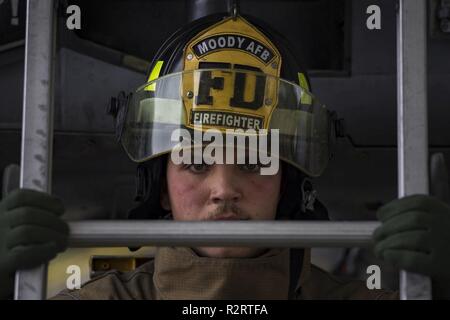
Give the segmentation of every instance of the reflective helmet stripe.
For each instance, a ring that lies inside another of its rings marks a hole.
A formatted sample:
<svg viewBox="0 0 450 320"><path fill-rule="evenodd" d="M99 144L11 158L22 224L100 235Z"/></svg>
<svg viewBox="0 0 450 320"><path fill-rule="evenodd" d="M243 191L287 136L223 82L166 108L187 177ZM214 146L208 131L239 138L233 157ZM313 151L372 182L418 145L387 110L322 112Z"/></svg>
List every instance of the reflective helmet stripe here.
<svg viewBox="0 0 450 320"><path fill-rule="evenodd" d="M150 82L157 79L159 77L164 61L158 60L160 61L157 61L154 67L151 72L147 82ZM155 91L156 87L156 83L152 84L145 89L147 91Z"/></svg>

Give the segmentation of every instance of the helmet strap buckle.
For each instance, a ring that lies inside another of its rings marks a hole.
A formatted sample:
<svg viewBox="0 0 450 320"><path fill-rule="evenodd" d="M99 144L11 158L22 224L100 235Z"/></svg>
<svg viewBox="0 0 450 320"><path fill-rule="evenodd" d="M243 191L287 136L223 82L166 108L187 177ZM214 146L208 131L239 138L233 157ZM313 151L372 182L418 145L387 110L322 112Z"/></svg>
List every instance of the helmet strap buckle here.
<svg viewBox="0 0 450 320"><path fill-rule="evenodd" d="M127 94L122 90L117 97L111 97L110 101L107 108L107 113L113 117L115 121L115 130L117 141L120 141L124 128L125 120L127 113L128 109L128 105L132 97L132 93Z"/></svg>

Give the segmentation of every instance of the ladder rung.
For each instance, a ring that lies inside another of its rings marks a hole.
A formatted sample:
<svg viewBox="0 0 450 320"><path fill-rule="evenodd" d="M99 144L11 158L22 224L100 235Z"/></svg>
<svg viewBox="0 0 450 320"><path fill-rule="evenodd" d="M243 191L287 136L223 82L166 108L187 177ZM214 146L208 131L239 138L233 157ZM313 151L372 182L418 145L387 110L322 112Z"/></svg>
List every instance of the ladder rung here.
<svg viewBox="0 0 450 320"><path fill-rule="evenodd" d="M162 246L185 246L212 245L282 247L344 247L367 246L371 244L371 237L375 228L379 226L379 222L316 222L268 221L220 221L216 222L142 221L98 221L70 222L71 233L69 241L71 247Z"/></svg>

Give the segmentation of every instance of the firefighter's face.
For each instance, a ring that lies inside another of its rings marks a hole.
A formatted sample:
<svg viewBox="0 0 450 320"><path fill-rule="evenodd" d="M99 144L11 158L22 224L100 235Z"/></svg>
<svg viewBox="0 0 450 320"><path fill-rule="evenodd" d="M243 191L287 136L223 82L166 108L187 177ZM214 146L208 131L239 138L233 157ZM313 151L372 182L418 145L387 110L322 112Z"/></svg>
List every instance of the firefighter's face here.
<svg viewBox="0 0 450 320"><path fill-rule="evenodd" d="M281 175L281 169L274 175L260 175L258 165L219 164L209 165L202 164L198 165L175 165L169 157L167 168L167 190L162 193L161 202L163 208L172 212L174 220L184 221L203 220L273 220L276 215L276 211L280 195ZM262 253L266 249L254 248L222 247L204 247L195 249L198 254L202 256L226 258L224 257L253 257Z"/></svg>

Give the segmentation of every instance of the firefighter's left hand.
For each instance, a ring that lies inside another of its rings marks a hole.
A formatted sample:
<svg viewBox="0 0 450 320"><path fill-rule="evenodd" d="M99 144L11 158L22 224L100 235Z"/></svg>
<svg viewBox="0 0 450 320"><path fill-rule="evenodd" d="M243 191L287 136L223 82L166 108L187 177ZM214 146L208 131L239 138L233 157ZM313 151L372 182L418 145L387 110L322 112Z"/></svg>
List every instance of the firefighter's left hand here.
<svg viewBox="0 0 450 320"><path fill-rule="evenodd" d="M442 299L450 299L450 206L434 197L422 195L415 195L392 201L378 210L377 217L383 223L373 234L375 256L388 262L400 269L423 274L431 277L433 288L433 298Z"/></svg>

